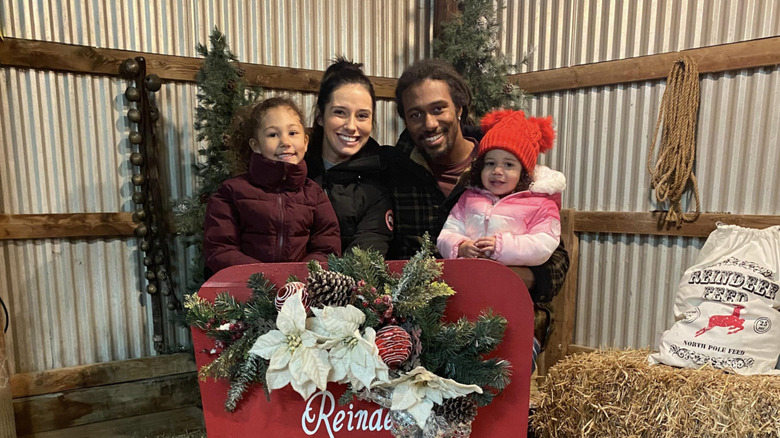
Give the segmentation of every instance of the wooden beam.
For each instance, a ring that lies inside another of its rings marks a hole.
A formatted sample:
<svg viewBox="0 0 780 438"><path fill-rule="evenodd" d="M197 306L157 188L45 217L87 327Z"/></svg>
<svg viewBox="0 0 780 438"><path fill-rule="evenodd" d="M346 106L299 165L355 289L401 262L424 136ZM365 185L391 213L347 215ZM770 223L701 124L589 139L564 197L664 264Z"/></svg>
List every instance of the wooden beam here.
<svg viewBox="0 0 780 438"><path fill-rule="evenodd" d="M0 44L0 66L61 71L76 73L119 76L119 66L126 59L141 56L146 59L148 74L155 73L163 80L174 81L195 82L196 74L203 62L202 58L186 57L75 45L15 38L6 38ZM281 67L238 62L238 66L246 71L245 78L248 84L265 88L314 93L318 91L323 71ZM374 86L377 98L394 100L396 78L369 77Z"/></svg>
<svg viewBox="0 0 780 438"><path fill-rule="evenodd" d="M68 391L55 394L20 398L14 400L15 419L17 432L20 436L124 418L197 406L200 402L197 373L192 372L164 377Z"/></svg>
<svg viewBox="0 0 780 438"><path fill-rule="evenodd" d="M74 437L87 438L102 438L107 437L116 438L163 437L205 437L203 410L195 406L167 411L158 412L137 416L88 424L63 429L34 433L34 438L70 438ZM193 433L202 431L202 433Z"/></svg>
<svg viewBox="0 0 780 438"><path fill-rule="evenodd" d="M196 370L194 358L190 353L179 353L175 354L71 367L39 372L15 374L11 376L11 394L15 398L54 393L77 389L101 386L192 372Z"/></svg>
<svg viewBox="0 0 780 438"><path fill-rule="evenodd" d="M769 66L780 65L780 36L774 37L700 48L590 64L579 65L563 68L525 73L509 76L509 81L516 84L528 93L534 94L539 93L662 79L666 79L674 62L682 56L688 56L698 63L699 74L711 73Z"/></svg>
<svg viewBox="0 0 780 438"><path fill-rule="evenodd" d="M118 212L116 213L78 213L56 214L34 214L14 215L0 214L0 240L58 238L131 237L137 225L132 221L132 213Z"/></svg>
<svg viewBox="0 0 780 438"><path fill-rule="evenodd" d="M706 237L715 229L718 222L752 228L764 228L780 224L780 216L764 215L742 215L703 213L693 222L684 222L679 228L673 225L667 225L663 222L664 212L591 212L577 211L574 215L574 232L609 233L680 236L693 237Z"/></svg>

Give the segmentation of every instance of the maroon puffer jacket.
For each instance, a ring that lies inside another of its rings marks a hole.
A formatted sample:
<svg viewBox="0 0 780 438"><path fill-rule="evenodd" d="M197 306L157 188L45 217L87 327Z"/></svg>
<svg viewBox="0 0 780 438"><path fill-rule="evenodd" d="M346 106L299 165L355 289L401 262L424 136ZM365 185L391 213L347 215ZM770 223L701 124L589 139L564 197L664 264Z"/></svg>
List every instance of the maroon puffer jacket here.
<svg viewBox="0 0 780 438"><path fill-rule="evenodd" d="M319 185L306 178L307 170L305 162L294 165L290 163L270 160L259 154L253 154L250 160L249 173L226 180L209 200L205 215L203 248L207 266L214 272L233 265L263 262L293 262L314 259L325 261L327 255L333 253L340 256L340 233L337 218L328 198Z"/></svg>

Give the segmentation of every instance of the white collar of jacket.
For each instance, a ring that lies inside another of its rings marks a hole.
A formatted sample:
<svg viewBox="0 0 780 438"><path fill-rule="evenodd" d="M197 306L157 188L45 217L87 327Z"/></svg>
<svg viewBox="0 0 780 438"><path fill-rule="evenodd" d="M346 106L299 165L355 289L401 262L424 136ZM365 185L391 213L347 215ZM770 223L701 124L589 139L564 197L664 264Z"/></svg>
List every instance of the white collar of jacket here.
<svg viewBox="0 0 780 438"><path fill-rule="evenodd" d="M529 192L551 195L562 192L566 186L566 178L560 171L553 170L546 166L536 164L533 175L533 182L529 188Z"/></svg>

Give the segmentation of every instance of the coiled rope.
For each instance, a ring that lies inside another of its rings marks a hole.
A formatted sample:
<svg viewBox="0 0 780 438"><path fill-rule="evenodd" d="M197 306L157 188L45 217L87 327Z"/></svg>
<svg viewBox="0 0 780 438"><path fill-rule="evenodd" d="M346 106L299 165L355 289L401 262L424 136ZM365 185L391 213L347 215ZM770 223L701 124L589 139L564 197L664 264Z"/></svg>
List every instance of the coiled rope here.
<svg viewBox="0 0 780 438"><path fill-rule="evenodd" d="M693 171L695 152L696 125L699 106L699 76L697 64L689 57L682 57L674 63L669 73L647 161L648 170L651 176L651 184L655 192L657 201L661 203L669 201L669 208L663 220L668 224L674 223L678 228L682 221L690 222L696 219L700 212L700 203L697 180ZM681 200L690 179L693 188L695 200L695 211L688 213L682 213ZM651 164L654 150L658 140L659 128L663 125L657 161L653 169Z"/></svg>

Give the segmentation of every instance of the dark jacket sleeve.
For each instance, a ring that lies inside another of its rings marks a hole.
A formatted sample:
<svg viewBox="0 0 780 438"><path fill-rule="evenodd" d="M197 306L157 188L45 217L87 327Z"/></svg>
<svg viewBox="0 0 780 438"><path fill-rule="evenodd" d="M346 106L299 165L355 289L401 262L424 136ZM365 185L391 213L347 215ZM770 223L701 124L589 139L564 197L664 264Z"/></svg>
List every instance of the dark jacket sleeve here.
<svg viewBox="0 0 780 438"><path fill-rule="evenodd" d="M372 249L385 256L387 255L391 241L393 237L393 231L388 225L388 216L392 214L392 202L390 191L385 189L379 189L375 202L366 209L360 221L357 225L355 234L353 239L347 248L342 248L345 254L350 248L357 247L363 249Z"/></svg>
<svg viewBox="0 0 780 438"><path fill-rule="evenodd" d="M534 287L529 290L533 302L539 303L551 301L556 296L563 284L569 267L569 257L562 240L559 245L548 260L541 265L537 266L529 267L534 276Z"/></svg>
<svg viewBox="0 0 780 438"><path fill-rule="evenodd" d="M207 205L204 222L204 232L203 249L206 266L215 273L222 269L231 266L244 264L257 263L257 260L241 252L240 247L240 229L237 209L233 201L232 190L228 185L223 185L211 196Z"/></svg>
<svg viewBox="0 0 780 438"><path fill-rule="evenodd" d="M315 206L314 221L311 229L309 241L307 245L307 254L303 261L308 261L314 259L323 262L325 262L329 254L341 255L341 245L340 230L337 217L334 211L330 201L324 191L315 182L311 181L310 182L316 197Z"/></svg>

